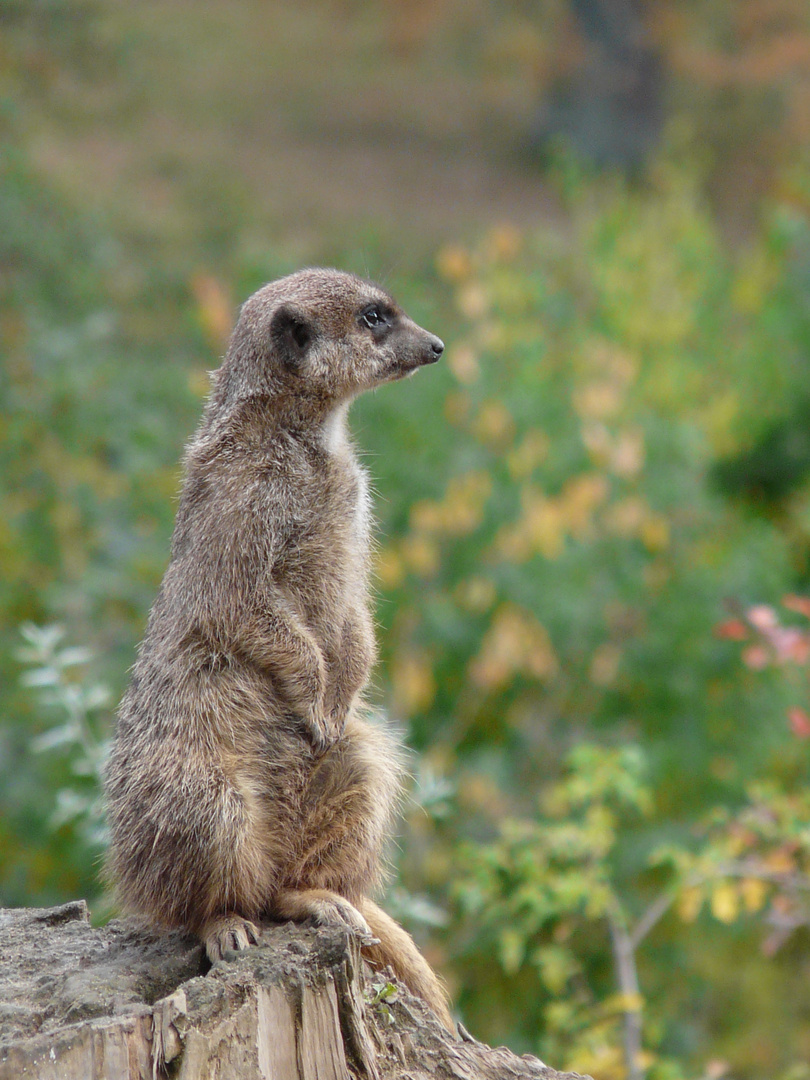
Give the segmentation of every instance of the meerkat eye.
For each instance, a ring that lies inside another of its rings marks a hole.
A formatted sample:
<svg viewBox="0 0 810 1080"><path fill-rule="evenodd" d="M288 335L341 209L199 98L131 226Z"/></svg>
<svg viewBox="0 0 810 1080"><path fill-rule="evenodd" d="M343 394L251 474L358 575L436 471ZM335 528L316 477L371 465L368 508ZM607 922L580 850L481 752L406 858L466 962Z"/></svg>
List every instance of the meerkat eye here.
<svg viewBox="0 0 810 1080"><path fill-rule="evenodd" d="M378 306L374 305L365 309L359 316L359 321L369 329L373 329L382 325L388 321L385 314Z"/></svg>

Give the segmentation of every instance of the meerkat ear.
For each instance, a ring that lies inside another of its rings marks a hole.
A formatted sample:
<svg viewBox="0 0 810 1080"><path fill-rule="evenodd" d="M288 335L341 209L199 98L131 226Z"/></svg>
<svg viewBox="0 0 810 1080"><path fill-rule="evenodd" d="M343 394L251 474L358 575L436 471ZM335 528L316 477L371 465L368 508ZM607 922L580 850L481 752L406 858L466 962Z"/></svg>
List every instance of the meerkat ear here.
<svg viewBox="0 0 810 1080"><path fill-rule="evenodd" d="M281 305L273 315L271 322L271 332L274 349L284 360L287 365L292 368L298 367L313 337L313 333L311 325L300 311L291 305Z"/></svg>

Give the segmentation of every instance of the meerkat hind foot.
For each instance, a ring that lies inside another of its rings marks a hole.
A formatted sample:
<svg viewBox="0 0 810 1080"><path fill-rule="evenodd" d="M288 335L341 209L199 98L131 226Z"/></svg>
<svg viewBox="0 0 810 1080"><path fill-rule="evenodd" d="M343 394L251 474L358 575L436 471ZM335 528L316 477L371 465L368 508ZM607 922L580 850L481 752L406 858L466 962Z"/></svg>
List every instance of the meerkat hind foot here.
<svg viewBox="0 0 810 1080"><path fill-rule="evenodd" d="M225 953L229 951L238 952L258 943L260 931L256 925L238 915L232 913L211 919L203 929L202 936L209 960L214 963L222 959Z"/></svg>
<svg viewBox="0 0 810 1080"><path fill-rule="evenodd" d="M356 935L362 945L373 945L379 943L365 918L353 904L342 896L325 889L305 889L303 890L285 890L276 897L273 906L273 912L277 917L300 921L311 919L316 925L334 927L349 931Z"/></svg>

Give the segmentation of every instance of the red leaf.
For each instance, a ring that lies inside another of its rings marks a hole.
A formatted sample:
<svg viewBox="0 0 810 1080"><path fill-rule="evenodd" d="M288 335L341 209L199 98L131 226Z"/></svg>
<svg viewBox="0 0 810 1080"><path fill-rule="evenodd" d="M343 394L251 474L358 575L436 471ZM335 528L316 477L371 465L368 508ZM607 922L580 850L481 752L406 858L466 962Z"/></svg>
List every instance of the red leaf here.
<svg viewBox="0 0 810 1080"><path fill-rule="evenodd" d="M757 671L765 669L771 662L771 656L768 650L762 645L750 645L743 650L742 658L745 664L750 668Z"/></svg>
<svg viewBox="0 0 810 1080"><path fill-rule="evenodd" d="M804 597L793 594L788 594L782 598L782 604L788 609L799 613L810 618L810 597Z"/></svg>
<svg viewBox="0 0 810 1080"><path fill-rule="evenodd" d="M810 717L806 711L798 707L793 707L788 710L788 717L791 729L797 737L803 739L810 738Z"/></svg>

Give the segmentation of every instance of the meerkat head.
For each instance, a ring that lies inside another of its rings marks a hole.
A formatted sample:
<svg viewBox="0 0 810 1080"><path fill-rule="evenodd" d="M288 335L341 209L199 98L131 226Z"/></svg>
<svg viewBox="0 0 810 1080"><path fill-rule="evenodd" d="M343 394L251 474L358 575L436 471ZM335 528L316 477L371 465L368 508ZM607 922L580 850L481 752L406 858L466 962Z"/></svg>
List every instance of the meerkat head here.
<svg viewBox="0 0 810 1080"><path fill-rule="evenodd" d="M217 376L218 390L226 385L238 396L267 394L288 400L313 403L325 409L342 404L362 392L389 381L406 377L421 367L438 361L444 349L443 342L414 323L381 287L350 274L330 269L308 269L270 283L249 298L242 308L226 358Z"/></svg>

